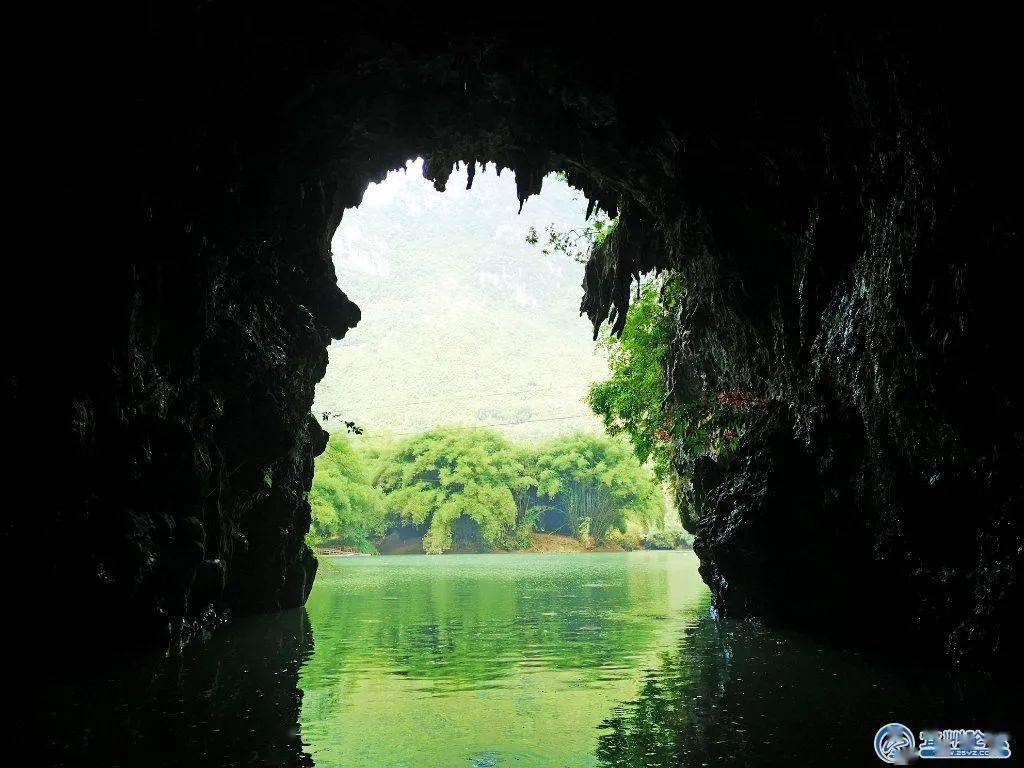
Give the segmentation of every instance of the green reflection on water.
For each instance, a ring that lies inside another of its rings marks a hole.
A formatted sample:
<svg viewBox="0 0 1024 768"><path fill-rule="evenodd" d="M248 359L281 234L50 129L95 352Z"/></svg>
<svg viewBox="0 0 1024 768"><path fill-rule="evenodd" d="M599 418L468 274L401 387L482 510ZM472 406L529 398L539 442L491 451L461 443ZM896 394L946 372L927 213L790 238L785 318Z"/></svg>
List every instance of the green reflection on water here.
<svg viewBox="0 0 1024 768"><path fill-rule="evenodd" d="M298 681L304 693L301 720L303 741L319 766L597 766L600 727L618 705L637 696L643 675L707 608L708 594L696 571L696 559L688 552L644 552L621 554L415 556L339 559L326 561L307 606L316 646Z"/></svg>
<svg viewBox="0 0 1024 768"><path fill-rule="evenodd" d="M499 768L513 767L685 768L794 765L861 766L877 764L870 741L880 725L897 720L915 729L972 726L1018 735L1019 688L1002 680L896 657L886 658L745 622L712 619L692 554L639 553L630 555L466 556L380 558L324 563L308 609L240 618L174 654L153 650L94 660L67 656L33 669L45 677L33 692L32 725L45 735L37 765L135 767L217 766L343 766ZM15 719L15 740L32 744L27 724Z"/></svg>

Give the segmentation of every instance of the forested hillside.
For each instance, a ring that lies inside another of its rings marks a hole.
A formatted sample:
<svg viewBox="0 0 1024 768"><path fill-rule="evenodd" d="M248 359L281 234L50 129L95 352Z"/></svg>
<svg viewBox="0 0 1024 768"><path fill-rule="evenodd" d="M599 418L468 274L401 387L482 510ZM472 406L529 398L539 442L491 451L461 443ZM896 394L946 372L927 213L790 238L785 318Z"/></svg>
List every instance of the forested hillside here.
<svg viewBox="0 0 1024 768"><path fill-rule="evenodd" d="M344 429L344 420L354 421L371 437L387 431L398 437L440 425L493 426L514 440L534 441L577 431L601 433L600 421L584 403L589 384L608 376L604 355L595 350L588 321L578 316L583 266L557 251L548 255L524 242L531 227L540 231L551 225L564 232L585 227L586 200L554 175L545 179L543 193L528 200L519 215L514 176L508 170L499 177L493 165L478 168L471 191L466 189L466 168L458 169L442 194L423 178L419 161L369 188L360 207L346 211L332 244L340 286L362 308L362 323L330 348L330 364L324 381L318 386L314 412L333 414L324 426L332 432Z"/></svg>

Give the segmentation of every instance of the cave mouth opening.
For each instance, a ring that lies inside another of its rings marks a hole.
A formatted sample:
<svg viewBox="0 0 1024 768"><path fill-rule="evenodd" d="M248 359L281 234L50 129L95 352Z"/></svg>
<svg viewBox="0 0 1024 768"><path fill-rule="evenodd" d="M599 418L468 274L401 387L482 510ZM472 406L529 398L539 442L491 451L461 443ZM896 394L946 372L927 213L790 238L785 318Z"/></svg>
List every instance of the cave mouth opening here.
<svg viewBox="0 0 1024 768"><path fill-rule="evenodd" d="M569 184L564 174L548 173L536 193L522 200L515 174L494 164L455 163L444 189L424 177L424 160L416 158L367 187L359 205L346 210L330 242L339 286L360 308L361 322L329 348L329 363L316 391L312 412L331 435L325 456L318 458L310 497L312 525L309 543L323 552L406 553L530 548L533 534L542 533L604 545L609 538L636 543L673 520L654 475L635 458L627 441L607 435L603 422L587 402L591 387L609 378L608 351L581 313L584 265L598 234L615 223ZM628 461L661 515L624 517L615 534L601 527L598 540L584 530L586 509L567 517L562 496L548 496L535 476L556 451L569 452L596 478L601 461ZM435 485L449 503L465 497L468 509L451 510L432 498L422 510L408 497L410 479L397 474L430 451L437 454L415 479ZM514 498L516 511L500 524L489 518L504 502L488 494ZM443 534L431 521L445 516ZM349 490L357 477L359 493Z"/></svg>
<svg viewBox="0 0 1024 768"><path fill-rule="evenodd" d="M29 258L26 285L47 286L51 311L39 311L39 291L24 290L31 330L15 339L14 415L20 485L50 489L41 455L68 456L65 487L10 519L6 558L14 600L44 631L17 633L36 648L66 647L67 626L90 627L72 643L94 649L194 638L231 616L302 605L316 567L302 539L310 521L306 495L323 433L308 411L327 343L355 324L355 306L339 295L326 247L341 215L381 170L429 148L430 178L446 177L452 159L490 156L517 170L516 187L533 194L548 170L562 167L621 213L628 246L597 266L587 297L594 317L621 306L629 275L652 267L683 269L705 302L679 324L691 337L672 365L723 382L761 381L776 401L740 463L699 463L705 573L721 617L801 618L847 631L849 619L881 646L912 636L913 653L945 653L959 671L1013 670L1021 636L1014 618L1020 596L1021 402L1018 379L1006 374L1006 350L1015 348L1021 209L1012 91L1016 67L1013 25L943 14L872 21L825 13L793 22L784 13L738 25L731 12L712 24L656 24L635 11L614 20L593 13L562 26L547 12L486 24L424 8L419 15L364 19L352 8L325 4L295 17L220 3L150 14L145 49L126 53L138 81L95 80L140 114L142 131L108 132L129 153L136 193L109 259L79 259L55 281L52 260ZM683 733L703 745L703 734L729 728L723 689L752 703L751 723L799 670L710 628L705 646L730 663L695 680L721 719L704 729L678 719L639 733ZM920 704L944 702L950 691L895 699L891 680L877 680L892 708L865 718L924 716ZM840 715L821 702L872 701L822 681L806 711ZM825 718L822 729L849 736L851 765L863 754L862 723ZM794 735L787 759L806 754L806 741L790 716L764 730L765 740ZM52 340L66 334L69 316L78 324L62 365L75 376L51 376ZM875 622L875 595L896 593L902 608ZM279 731L293 733L295 695L283 690ZM782 678L751 697L752 671L781 670ZM96 186L103 170L79 199L109 204ZM843 667L842 682L868 680L860 668ZM938 710L931 722L976 720ZM274 668L259 659L238 664L239 671ZM942 531L959 531L957 548L939 540ZM39 594L64 595L59 612ZM164 744L169 718L153 718ZM225 718L244 711L228 697ZM617 743L646 745L625 732Z"/></svg>
<svg viewBox="0 0 1024 768"><path fill-rule="evenodd" d="M599 422L582 402L589 384L607 375L607 365L593 347L591 323L580 315L583 269L587 232L593 221L608 221L602 212L589 212L586 198L555 173L545 177L542 189L519 206L515 173L492 164L455 165L443 191L423 176L424 161L418 157L367 188L359 205L346 211L330 242L339 287L360 307L360 323L330 346L327 373L317 387L312 411L330 432L354 421L368 438L384 433L401 436L443 425L498 427L528 440L566 432L559 419L597 431ZM552 249L547 242L530 243L531 232L544 239L550 231L572 239L573 253Z"/></svg>

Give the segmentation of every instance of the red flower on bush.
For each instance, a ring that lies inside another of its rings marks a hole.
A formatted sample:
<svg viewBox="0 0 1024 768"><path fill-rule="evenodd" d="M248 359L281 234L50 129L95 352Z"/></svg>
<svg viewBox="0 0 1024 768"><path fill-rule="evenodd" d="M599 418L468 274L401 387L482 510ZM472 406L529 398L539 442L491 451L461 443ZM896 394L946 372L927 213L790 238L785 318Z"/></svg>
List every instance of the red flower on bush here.
<svg viewBox="0 0 1024 768"><path fill-rule="evenodd" d="M719 393L718 400L720 406L729 408L738 412L746 412L759 405L763 402L754 396L754 394L748 391L739 389L733 389L726 392Z"/></svg>

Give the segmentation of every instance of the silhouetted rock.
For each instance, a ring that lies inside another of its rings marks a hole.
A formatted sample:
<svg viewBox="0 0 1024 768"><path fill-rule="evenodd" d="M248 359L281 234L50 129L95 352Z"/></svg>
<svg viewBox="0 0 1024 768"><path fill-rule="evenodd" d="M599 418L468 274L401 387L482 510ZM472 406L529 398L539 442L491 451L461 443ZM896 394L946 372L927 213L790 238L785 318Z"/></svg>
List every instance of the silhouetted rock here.
<svg viewBox="0 0 1024 768"><path fill-rule="evenodd" d="M427 175L443 188L453 163L489 160L515 170L521 197L536 192L546 171L560 170L596 204L622 218L587 268L583 309L596 322L625 316L631 277L652 267L678 270L689 290L668 364L674 399L743 388L769 404L745 447L724 466L697 465L695 498L703 569L724 612L792 619L783 589L815 623L830 624L823 583L864 599L879 577L924 636L957 658L987 659L1020 641L1006 632L1009 607L1020 602L1022 438L1019 378L1014 374L1022 203L1014 27L955 15L885 19L697 11L675 20L632 6L609 16L527 3L467 16L429 6L277 7L222 2L190 5L150 4L143 27L80 35L111 69L93 74L85 55L66 74L83 89L61 105L65 112L102 117L75 139L97 166L74 180L65 226L78 237L102 235L97 254L68 259L20 257L11 281L26 288L28 308L9 306L14 374L8 379L18 482L33 490L32 510L8 520L3 557L13 579L32 582L24 615L52 624L33 596L60 592L69 606L63 619L87 623L96 640L183 637L236 611L271 610L303 602L316 566L302 540L310 518L305 495L325 435L308 412L330 342L359 321L359 311L336 286L328 245L344 209L357 204L368 182L422 154ZM126 189L136 193L124 208L108 210Z"/></svg>

